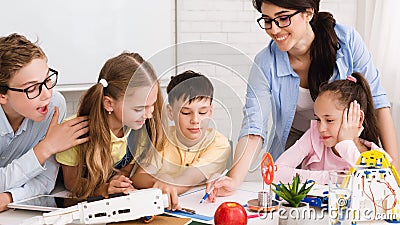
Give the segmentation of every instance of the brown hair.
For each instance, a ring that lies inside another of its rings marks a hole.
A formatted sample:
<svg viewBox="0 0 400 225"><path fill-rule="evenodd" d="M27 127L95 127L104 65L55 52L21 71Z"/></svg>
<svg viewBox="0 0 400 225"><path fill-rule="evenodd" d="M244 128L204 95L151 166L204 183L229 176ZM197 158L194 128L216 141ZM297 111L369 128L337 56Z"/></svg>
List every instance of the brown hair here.
<svg viewBox="0 0 400 225"><path fill-rule="evenodd" d="M33 59L40 58L46 58L45 54L42 50L37 44L33 43L23 36L15 33L8 36L0 38L0 86L8 86L9 81L14 74L23 67L30 63ZM8 90L5 88L0 88L0 94L5 94Z"/></svg>
<svg viewBox="0 0 400 225"><path fill-rule="evenodd" d="M253 5L260 13L262 3L270 3L283 8L297 10L304 12L309 8L314 9L314 14L310 24L315 35L315 37L311 45L310 51L311 61L308 76L308 83L311 96L314 101L318 95L320 84L329 80L333 73L335 67L337 50L340 48L337 35L334 29L336 22L331 13L327 12L319 12L319 8L320 0L295 0L297 1L289 0L252 0Z"/></svg>
<svg viewBox="0 0 400 225"><path fill-rule="evenodd" d="M97 187L102 184L108 182L114 170L111 154L111 137L107 119L107 113L104 107L103 96L108 96L116 100L123 98L128 87L131 88L149 86L158 85L158 94L154 109L153 118L146 120L146 128L148 132L151 143L155 148L162 146L165 139L162 130L162 115L161 111L163 102L159 84L154 70L139 54L125 52L117 56L108 60L101 70L98 80L103 79L107 80L108 86L106 87L99 83L95 84L86 92L81 101L78 112L78 116L89 115L89 133L90 137L89 141L79 146L78 155L79 155L77 180L72 191L73 195L80 198L86 198L94 193ZM137 148L140 143L136 142L134 148ZM136 132L138 136L141 132ZM133 138L135 139L135 133Z"/></svg>
<svg viewBox="0 0 400 225"><path fill-rule="evenodd" d="M377 125L377 119L373 103L372 96L368 82L361 73L355 72L351 74L356 80L356 82L348 79L344 80L337 80L330 83L323 83L320 88L320 95L326 92L332 93L343 107L348 108L351 102L355 100L360 104L360 107L363 111L365 116L363 124L364 128L363 132L361 133L360 137L366 140L379 144L379 131Z"/></svg>

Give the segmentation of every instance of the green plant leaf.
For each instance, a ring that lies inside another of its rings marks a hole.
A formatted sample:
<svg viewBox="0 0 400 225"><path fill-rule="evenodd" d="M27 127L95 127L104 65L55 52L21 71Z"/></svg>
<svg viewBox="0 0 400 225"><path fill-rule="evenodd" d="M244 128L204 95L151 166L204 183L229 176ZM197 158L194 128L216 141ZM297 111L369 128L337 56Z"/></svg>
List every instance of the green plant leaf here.
<svg viewBox="0 0 400 225"><path fill-rule="evenodd" d="M314 182L308 187L303 189L305 190L302 191L298 193L300 194L307 194L310 190L311 192L312 187L314 186L315 182ZM307 184L308 183L304 183L303 186L306 186Z"/></svg>
<svg viewBox="0 0 400 225"><path fill-rule="evenodd" d="M307 195L304 194L300 195L293 197L293 201L297 203L300 203L306 196Z"/></svg>
<svg viewBox="0 0 400 225"><path fill-rule="evenodd" d="M296 176L293 177L293 181L292 185L291 192L295 194L296 192L297 194L299 184L300 182L300 178L298 173L297 172Z"/></svg>
<svg viewBox="0 0 400 225"><path fill-rule="evenodd" d="M287 202L292 207L298 207L301 201L306 197L308 192L311 190L315 183L314 181L310 186L307 187L308 184L307 181L302 185L300 189L299 190L300 180L300 175L296 174L293 178L291 185L289 182L286 186L281 181L279 185L273 183L273 184L275 188L271 190Z"/></svg>
<svg viewBox="0 0 400 225"><path fill-rule="evenodd" d="M293 198L293 196L289 189L282 183L281 184L279 187L280 187L280 191L284 193L288 198Z"/></svg>
<svg viewBox="0 0 400 225"><path fill-rule="evenodd" d="M307 183L308 180L306 180L303 184L299 191L299 193L303 192L305 190Z"/></svg>
<svg viewBox="0 0 400 225"><path fill-rule="evenodd" d="M290 206L295 207L297 208L300 203L301 202L295 202L294 200L290 199L286 201L288 202Z"/></svg>

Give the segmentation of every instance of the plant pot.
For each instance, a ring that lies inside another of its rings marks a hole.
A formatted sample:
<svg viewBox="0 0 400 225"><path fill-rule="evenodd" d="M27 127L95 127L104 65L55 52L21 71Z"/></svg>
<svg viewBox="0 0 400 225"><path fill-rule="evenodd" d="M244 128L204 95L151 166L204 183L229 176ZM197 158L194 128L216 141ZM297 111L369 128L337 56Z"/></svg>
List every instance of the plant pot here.
<svg viewBox="0 0 400 225"><path fill-rule="evenodd" d="M306 224L309 220L309 212L310 212L308 203L301 202L298 208L290 206L285 203L282 203L279 209L279 214L278 212L279 218L279 225L301 225Z"/></svg>

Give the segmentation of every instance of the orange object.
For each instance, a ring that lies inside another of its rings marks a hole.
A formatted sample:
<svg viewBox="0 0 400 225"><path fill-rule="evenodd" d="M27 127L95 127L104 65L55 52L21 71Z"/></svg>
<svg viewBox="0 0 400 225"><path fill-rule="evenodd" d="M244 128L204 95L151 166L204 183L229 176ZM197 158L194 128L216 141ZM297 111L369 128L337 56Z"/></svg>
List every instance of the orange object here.
<svg viewBox="0 0 400 225"><path fill-rule="evenodd" d="M268 185L269 185L273 182L274 178L274 173L276 169L276 167L274 164L273 158L269 152L265 152L267 153L264 153L261 163L261 172L264 182Z"/></svg>

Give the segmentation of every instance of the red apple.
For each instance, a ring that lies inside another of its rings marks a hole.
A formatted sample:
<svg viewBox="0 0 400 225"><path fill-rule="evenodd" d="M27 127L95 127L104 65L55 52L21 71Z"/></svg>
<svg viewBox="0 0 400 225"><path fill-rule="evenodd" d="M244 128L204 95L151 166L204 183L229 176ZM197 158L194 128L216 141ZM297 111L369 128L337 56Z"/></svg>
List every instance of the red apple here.
<svg viewBox="0 0 400 225"><path fill-rule="evenodd" d="M245 209L241 204L234 202L223 202L217 209L214 215L214 224L217 225L246 225L247 223L247 214Z"/></svg>

